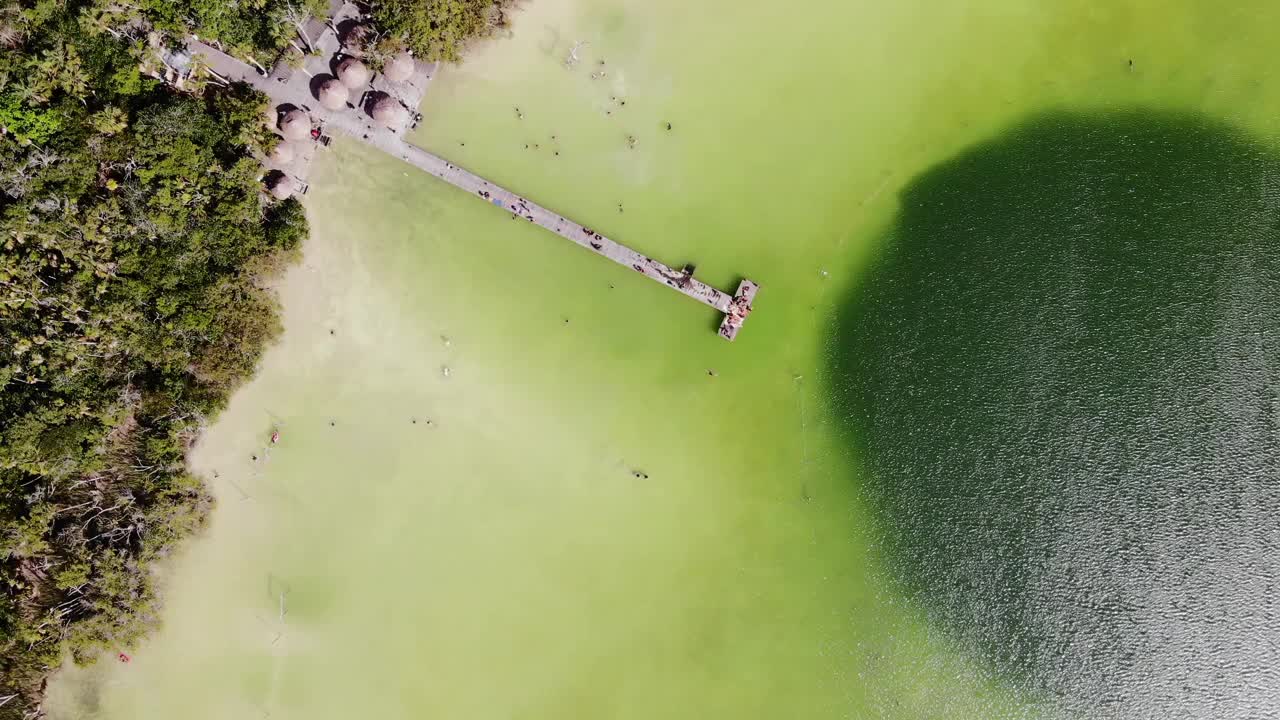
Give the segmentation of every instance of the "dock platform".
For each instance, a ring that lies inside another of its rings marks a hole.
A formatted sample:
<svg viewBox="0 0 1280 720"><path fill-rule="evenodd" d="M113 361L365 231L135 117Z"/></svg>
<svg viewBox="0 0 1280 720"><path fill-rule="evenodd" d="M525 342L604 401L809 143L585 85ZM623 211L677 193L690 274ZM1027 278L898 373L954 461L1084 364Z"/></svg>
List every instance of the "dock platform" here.
<svg viewBox="0 0 1280 720"><path fill-rule="evenodd" d="M751 312L754 299L759 289L758 283L744 278L740 283L726 310L718 331L719 335L730 341L735 339L743 324Z"/></svg>
<svg viewBox="0 0 1280 720"><path fill-rule="evenodd" d="M313 78L327 74L330 56L339 50L335 21L323 26L314 42L321 54L308 56L300 72L281 61L269 75L263 75L248 64L193 37L188 48L203 58L204 64L223 80L249 84L269 96L279 109L296 107L304 110L323 131L339 130L357 141L376 148L524 220L540 226L580 246L711 307L724 314L718 334L727 340L734 341L750 313L759 286L751 280L742 280L733 296L694 278L691 269L678 270L524 198L405 140L406 128L392 129L377 124L360 107L326 110L312 94ZM417 108L437 67L434 63L417 62L413 78L393 85L377 74L371 82L371 87L399 98L408 107ZM349 3L334 2L334 20L354 18L355 7Z"/></svg>

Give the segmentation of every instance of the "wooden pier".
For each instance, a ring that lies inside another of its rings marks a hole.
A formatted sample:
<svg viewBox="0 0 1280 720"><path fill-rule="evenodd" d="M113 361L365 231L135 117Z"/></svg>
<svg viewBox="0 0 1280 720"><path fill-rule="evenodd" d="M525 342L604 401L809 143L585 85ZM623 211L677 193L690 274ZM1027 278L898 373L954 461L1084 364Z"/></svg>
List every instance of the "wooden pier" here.
<svg viewBox="0 0 1280 720"><path fill-rule="evenodd" d="M581 225L426 151L407 143L401 143L399 157L410 164L480 198L517 217L540 226L587 249L714 308L725 315L718 334L730 340L734 339L751 310L751 304L759 287L753 282L745 279L739 286L738 293L732 296L694 278L691 272L674 269L659 261L612 240L596 230Z"/></svg>
<svg viewBox="0 0 1280 720"><path fill-rule="evenodd" d="M361 109L325 110L311 94L312 77L328 74L327 60L339 49L334 28L340 19L354 12L353 5L335 3L334 19L314 42L322 54L307 58L305 72L295 73L282 62L269 76L263 76L247 64L192 37L190 47L218 77L249 84L268 95L278 106L303 108L324 131L338 130L358 141L392 155L504 211L539 226L721 312L720 336L733 341L751 312L758 285L744 278L732 296L693 277L691 270L677 270L560 215L405 141L404 130L395 131L377 124ZM376 75L371 84L373 89L396 96L410 108L416 108L436 66L420 62L413 77L396 89Z"/></svg>

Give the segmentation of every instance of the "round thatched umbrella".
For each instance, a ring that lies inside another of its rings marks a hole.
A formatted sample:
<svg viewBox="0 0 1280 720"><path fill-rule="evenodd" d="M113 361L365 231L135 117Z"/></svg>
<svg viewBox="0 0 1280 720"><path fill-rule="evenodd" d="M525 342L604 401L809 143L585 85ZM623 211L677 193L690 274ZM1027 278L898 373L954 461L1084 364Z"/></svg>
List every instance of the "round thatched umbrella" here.
<svg viewBox="0 0 1280 720"><path fill-rule="evenodd" d="M338 110L345 106L349 97L349 92L346 86L337 78L329 78L322 83L318 90L318 98L321 105L330 110Z"/></svg>
<svg viewBox="0 0 1280 720"><path fill-rule="evenodd" d="M391 96L383 95L374 102L370 110L370 114L374 120L386 127L394 130L402 128L407 122L409 118L409 112L401 103Z"/></svg>
<svg viewBox="0 0 1280 720"><path fill-rule="evenodd" d="M311 121L306 113L298 109L293 109L284 114L279 124L282 135L288 140L303 140L310 136L312 125Z"/></svg>
<svg viewBox="0 0 1280 720"><path fill-rule="evenodd" d="M371 72L363 62L353 57L347 57L339 63L336 69L338 78L344 86L352 90L360 89L368 83L371 77Z"/></svg>
<svg viewBox="0 0 1280 720"><path fill-rule="evenodd" d="M280 141L270 153L270 158L275 164L285 165L291 162L294 158L294 151L293 147L289 141Z"/></svg>
<svg viewBox="0 0 1280 720"><path fill-rule="evenodd" d="M413 56L406 51L401 51L387 61L383 69L383 74L390 80L396 82L402 82L408 79L413 73L415 68Z"/></svg>
<svg viewBox="0 0 1280 720"><path fill-rule="evenodd" d="M342 47L350 54L362 54L373 33L371 29L366 25L360 24L355 24L346 31L342 40Z"/></svg>
<svg viewBox="0 0 1280 720"><path fill-rule="evenodd" d="M283 200L289 198L296 189L294 181L288 176L283 174L278 174L275 178L271 185L270 190L271 194L278 200Z"/></svg>

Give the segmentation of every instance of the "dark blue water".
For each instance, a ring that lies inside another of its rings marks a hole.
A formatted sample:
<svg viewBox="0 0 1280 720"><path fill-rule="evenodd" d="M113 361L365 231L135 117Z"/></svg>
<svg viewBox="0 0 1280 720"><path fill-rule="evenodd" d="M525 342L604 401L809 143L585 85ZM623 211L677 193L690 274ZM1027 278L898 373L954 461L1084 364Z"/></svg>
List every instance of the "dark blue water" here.
<svg viewBox="0 0 1280 720"><path fill-rule="evenodd" d="M882 251L843 306L832 355L839 418L859 456L853 474L874 515L894 587L935 625L980 659L996 676L1053 715L1095 718L1280 718L1280 421L1280 155L1227 126L1189 115L1136 112L1040 115L931 169L908 185Z"/></svg>

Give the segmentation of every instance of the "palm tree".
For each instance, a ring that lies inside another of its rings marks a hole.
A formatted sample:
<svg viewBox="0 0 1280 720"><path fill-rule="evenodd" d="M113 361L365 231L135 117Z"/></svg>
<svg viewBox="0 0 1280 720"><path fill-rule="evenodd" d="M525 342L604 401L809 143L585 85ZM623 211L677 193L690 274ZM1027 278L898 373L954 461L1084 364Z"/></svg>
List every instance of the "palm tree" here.
<svg viewBox="0 0 1280 720"><path fill-rule="evenodd" d="M15 48L22 44L26 34L21 25L22 19L22 9L16 4L11 3L0 7L0 47L11 49Z"/></svg>
<svg viewBox="0 0 1280 720"><path fill-rule="evenodd" d="M227 78L221 75L214 70L207 64L202 56L196 55L192 60L188 77L193 83L200 87L207 83L211 83L224 87L228 86L231 82Z"/></svg>
<svg viewBox="0 0 1280 720"><path fill-rule="evenodd" d="M299 8L290 2L285 8L283 12L282 19L292 25L304 42L308 52L313 51L314 46L305 29L305 24L311 17L310 13L304 8Z"/></svg>
<svg viewBox="0 0 1280 720"><path fill-rule="evenodd" d="M20 81L14 84L14 92L17 97L23 104L32 105L36 104L42 101L41 94L41 89L38 84L28 81Z"/></svg>
<svg viewBox="0 0 1280 720"><path fill-rule="evenodd" d="M28 80L30 96L38 102L47 102L55 91L60 89L64 92L81 98L88 90L88 78L78 54L73 47L61 41L57 46L46 51L38 58L30 60L27 65L33 73Z"/></svg>
<svg viewBox="0 0 1280 720"><path fill-rule="evenodd" d="M111 9L98 6L84 9L79 19L81 25L89 35L93 36L107 33L118 39L124 37L122 33L115 29L114 24L116 19L112 17Z"/></svg>

